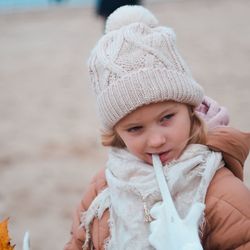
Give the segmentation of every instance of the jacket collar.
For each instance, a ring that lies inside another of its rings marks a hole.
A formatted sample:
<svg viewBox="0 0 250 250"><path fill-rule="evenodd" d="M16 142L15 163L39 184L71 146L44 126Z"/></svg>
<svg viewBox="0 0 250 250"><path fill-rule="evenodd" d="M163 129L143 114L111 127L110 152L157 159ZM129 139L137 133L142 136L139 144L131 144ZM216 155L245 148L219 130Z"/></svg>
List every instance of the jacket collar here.
<svg viewBox="0 0 250 250"><path fill-rule="evenodd" d="M235 176L242 180L243 180L243 171L244 163L249 153L250 147L250 133L246 133L238 130L231 127L218 127L208 132L208 139L206 144L211 150L218 151L222 152L224 160L228 169L232 171Z"/></svg>

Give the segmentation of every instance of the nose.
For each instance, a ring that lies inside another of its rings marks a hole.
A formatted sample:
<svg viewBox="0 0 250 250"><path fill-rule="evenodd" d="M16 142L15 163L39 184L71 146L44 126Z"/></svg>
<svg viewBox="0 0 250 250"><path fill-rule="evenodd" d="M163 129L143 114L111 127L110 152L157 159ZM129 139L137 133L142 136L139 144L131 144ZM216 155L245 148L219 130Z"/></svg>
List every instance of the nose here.
<svg viewBox="0 0 250 250"><path fill-rule="evenodd" d="M148 135L148 146L152 148L158 148L165 144L167 140L166 136L162 131L158 130L153 130L155 131L151 131Z"/></svg>

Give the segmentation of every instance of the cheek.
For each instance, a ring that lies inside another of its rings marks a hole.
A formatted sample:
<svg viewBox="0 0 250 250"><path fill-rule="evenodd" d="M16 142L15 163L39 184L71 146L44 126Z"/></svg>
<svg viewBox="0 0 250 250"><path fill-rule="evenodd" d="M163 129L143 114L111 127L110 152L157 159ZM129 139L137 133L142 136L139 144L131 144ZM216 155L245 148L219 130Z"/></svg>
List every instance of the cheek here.
<svg viewBox="0 0 250 250"><path fill-rule="evenodd" d="M177 126L176 124L175 130L175 134L178 139L179 142L188 140L190 136L191 127L190 120L189 118L188 118L184 120L179 122Z"/></svg>
<svg viewBox="0 0 250 250"><path fill-rule="evenodd" d="M182 140L185 141L189 140L190 136L190 128L188 125L185 130L184 128L182 128L181 132L182 130L181 134Z"/></svg>
<svg viewBox="0 0 250 250"><path fill-rule="evenodd" d="M132 138L126 134L122 133L119 133L119 135L122 140L128 149L132 147L133 145L133 138Z"/></svg>
<svg viewBox="0 0 250 250"><path fill-rule="evenodd" d="M125 143L127 147L130 151L137 151L140 146L140 144L138 140L129 138L130 139L127 139L126 143Z"/></svg>
<svg viewBox="0 0 250 250"><path fill-rule="evenodd" d="M135 137L128 136L124 136L122 137L121 137L127 148L130 152L135 154L137 155L140 150L141 152L142 144L142 143L140 139Z"/></svg>
<svg viewBox="0 0 250 250"><path fill-rule="evenodd" d="M171 133L171 137L169 139L171 138L171 140L174 144L183 145L183 143L187 141L189 137L189 131L182 128L182 130L176 130L176 129Z"/></svg>

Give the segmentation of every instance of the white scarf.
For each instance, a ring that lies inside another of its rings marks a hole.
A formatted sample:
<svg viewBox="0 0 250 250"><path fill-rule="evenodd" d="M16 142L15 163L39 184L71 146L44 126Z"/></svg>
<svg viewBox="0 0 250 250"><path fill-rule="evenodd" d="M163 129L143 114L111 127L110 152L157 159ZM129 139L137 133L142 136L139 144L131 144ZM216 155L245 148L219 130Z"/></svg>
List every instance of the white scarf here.
<svg viewBox="0 0 250 250"><path fill-rule="evenodd" d="M157 184L153 167L137 158L126 150L113 148L109 154L109 159L107 163L106 176L108 187L95 198L87 212L83 213L82 224L86 231L87 237L84 246L87 246L89 239L89 225L95 217L101 218L105 209L109 208L110 212L110 237L105 244L105 249L110 250L140 250L142 249L149 250L154 248L148 243L150 217L149 211L156 203L161 201L161 195ZM171 162L164 167L164 174L176 207L180 217L184 218L188 212L193 202L204 202L208 186L216 171L223 165L221 153L216 153L209 150L205 145L193 144L187 147L179 159Z"/></svg>

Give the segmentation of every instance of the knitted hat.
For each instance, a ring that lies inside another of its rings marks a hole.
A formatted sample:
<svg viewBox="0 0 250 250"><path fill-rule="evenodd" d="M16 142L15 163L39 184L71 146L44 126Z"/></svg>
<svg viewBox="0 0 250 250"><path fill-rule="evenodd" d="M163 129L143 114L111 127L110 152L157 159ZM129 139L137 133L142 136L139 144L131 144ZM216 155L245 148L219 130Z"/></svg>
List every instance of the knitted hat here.
<svg viewBox="0 0 250 250"><path fill-rule="evenodd" d="M169 28L157 25L158 22L151 12L141 6L124 6L119 8L109 16L106 25L105 35L101 38L92 52L88 63L91 80L97 99L97 104L102 125L104 131L110 131L117 122L125 116L140 106L167 100L171 100L196 106L200 104L203 98L203 91L200 85L195 82L188 68L176 49L175 40L175 34L173 30Z"/></svg>

